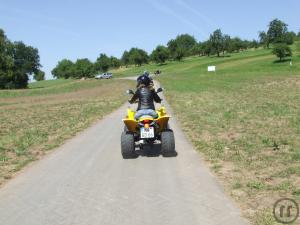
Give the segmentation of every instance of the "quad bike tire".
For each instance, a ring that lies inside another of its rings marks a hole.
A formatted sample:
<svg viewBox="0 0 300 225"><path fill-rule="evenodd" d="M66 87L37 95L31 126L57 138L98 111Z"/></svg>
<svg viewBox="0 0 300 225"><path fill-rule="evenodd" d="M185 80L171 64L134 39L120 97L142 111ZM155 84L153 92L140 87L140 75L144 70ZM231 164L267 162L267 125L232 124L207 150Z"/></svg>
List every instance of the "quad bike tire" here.
<svg viewBox="0 0 300 225"><path fill-rule="evenodd" d="M176 155L175 146L175 141L174 134L172 130L166 130L161 133L161 152L164 157L170 157Z"/></svg>
<svg viewBox="0 0 300 225"><path fill-rule="evenodd" d="M123 158L126 159L136 158L135 146L134 135L131 133L123 131L121 137L121 153Z"/></svg>

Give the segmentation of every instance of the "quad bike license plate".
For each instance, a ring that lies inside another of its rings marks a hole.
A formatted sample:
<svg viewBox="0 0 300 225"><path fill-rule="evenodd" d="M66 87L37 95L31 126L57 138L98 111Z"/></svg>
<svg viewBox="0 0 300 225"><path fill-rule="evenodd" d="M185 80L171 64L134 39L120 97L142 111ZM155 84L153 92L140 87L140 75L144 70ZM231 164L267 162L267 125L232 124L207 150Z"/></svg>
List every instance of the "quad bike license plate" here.
<svg viewBox="0 0 300 225"><path fill-rule="evenodd" d="M142 127L140 130L140 136L142 139L153 138L154 138L154 128L152 127L146 128Z"/></svg>

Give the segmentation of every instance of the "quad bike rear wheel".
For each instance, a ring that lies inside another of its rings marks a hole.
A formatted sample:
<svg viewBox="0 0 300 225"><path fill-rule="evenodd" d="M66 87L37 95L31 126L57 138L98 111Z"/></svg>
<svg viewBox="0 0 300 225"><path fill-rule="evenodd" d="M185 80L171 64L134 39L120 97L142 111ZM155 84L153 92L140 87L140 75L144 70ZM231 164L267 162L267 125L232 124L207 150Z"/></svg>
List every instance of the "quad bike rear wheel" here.
<svg viewBox="0 0 300 225"><path fill-rule="evenodd" d="M161 152L164 157L168 157L176 155L175 146L175 141L174 134L172 130L166 130L161 133Z"/></svg>
<svg viewBox="0 0 300 225"><path fill-rule="evenodd" d="M135 147L134 135L132 133L123 131L121 137L121 152L124 159L128 159L137 157L136 156Z"/></svg>

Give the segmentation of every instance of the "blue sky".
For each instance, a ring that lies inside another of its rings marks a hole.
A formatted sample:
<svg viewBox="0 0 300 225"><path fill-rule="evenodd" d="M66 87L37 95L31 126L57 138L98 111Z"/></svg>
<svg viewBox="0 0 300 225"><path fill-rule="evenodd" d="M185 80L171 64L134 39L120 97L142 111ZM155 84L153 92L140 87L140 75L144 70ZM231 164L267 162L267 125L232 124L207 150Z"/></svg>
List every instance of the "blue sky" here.
<svg viewBox="0 0 300 225"><path fill-rule="evenodd" d="M290 30L300 31L300 0L279 1L275 0L228 0L224 1L218 0L129 0L125 1L117 0L104 1L100 0L50 0L46 1L36 0L0 0L0 28L4 29L9 39L15 41L22 40L27 44L38 48L40 53L42 68L47 73L47 78L51 78L51 71L60 59L67 58L75 61L78 58L88 58L94 62L100 53L104 53L120 57L124 50L134 47L142 48L149 52L159 44L165 44L171 39L182 33L188 33L195 36L199 41L207 39L210 33L220 27L224 33L248 39L257 39L258 31L266 29L268 23L276 17L288 23Z"/></svg>

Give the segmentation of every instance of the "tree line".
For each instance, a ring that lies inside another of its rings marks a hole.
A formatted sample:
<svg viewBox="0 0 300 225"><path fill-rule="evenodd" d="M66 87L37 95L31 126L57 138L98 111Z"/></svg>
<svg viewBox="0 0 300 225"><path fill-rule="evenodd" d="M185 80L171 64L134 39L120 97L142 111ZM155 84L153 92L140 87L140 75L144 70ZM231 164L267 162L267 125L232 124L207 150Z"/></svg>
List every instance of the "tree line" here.
<svg viewBox="0 0 300 225"><path fill-rule="evenodd" d="M43 80L45 76L44 72L40 70L40 59L38 49L31 46L26 46L23 42L19 41L15 42L10 41L6 36L4 31L0 28L0 89L7 89L26 88L28 84L29 76L33 75L34 79L39 80Z"/></svg>
<svg viewBox="0 0 300 225"><path fill-rule="evenodd" d="M238 37L232 38L228 35L223 35L220 29L217 29L210 37L210 39L204 42L199 42L192 36L188 34L184 34L178 35L175 39L171 39L166 45L168 46L158 45L149 56L145 50L137 48L131 48L129 51L125 50L120 59L112 56L110 57L103 53L93 62L86 58L84 59L78 59L76 62L66 59L59 61L56 67L52 71L53 76L57 78L71 78L94 77L97 73L106 72L110 69L115 69L124 66L126 67L130 65L140 66L144 64L147 64L151 61L160 64L162 64L169 60L181 61L185 57L194 55L205 56L210 56L216 54L219 56L222 54L242 51L248 48L259 47L259 43L256 41L252 41L242 40Z"/></svg>
<svg viewBox="0 0 300 225"><path fill-rule="evenodd" d="M70 60L66 59L59 61L56 67L52 71L52 75L57 78L80 78L85 77L92 78L98 73L102 72L106 72L110 69L116 69L123 65L127 66L133 64L138 66L149 63L150 59L147 52L141 49L133 48L129 51L125 51L121 59L113 56L109 57L105 54L101 53L95 62L91 62L88 58L81 59L77 59L74 63Z"/></svg>
<svg viewBox="0 0 300 225"><path fill-rule="evenodd" d="M188 34L182 34L173 39L169 40L166 45L158 45L149 55L145 50L134 47L129 50L124 51L120 59L113 56L110 57L103 53L101 53L94 63L87 58L77 59L74 63L70 60L66 59L59 61L56 67L51 71L54 77L59 78L71 78L94 77L97 73L106 72L111 69L132 65L139 66L153 62L161 64L171 60L181 61L185 57L198 55L199 56L215 56L219 57L228 54L245 50L251 48L256 48L261 47L268 48L272 48L272 52L282 61L285 57L293 55L290 46L296 39L300 40L300 32L296 33L288 30L288 25L281 20L275 19L270 22L266 31L259 31L259 40L245 40L222 33L221 29L215 30L206 41L198 42L194 37ZM0 29L0 89L19 88L27 88L29 77L32 74L35 80L43 80L46 74L41 70L40 59L38 49L27 45L20 41L14 43L8 39L2 29Z"/></svg>
<svg viewBox="0 0 300 225"><path fill-rule="evenodd" d="M67 78L94 77L95 74L101 72L106 72L110 69L117 68L121 66L127 66L131 65L140 66L144 64L148 64L151 61L159 64L163 64L167 61L172 60L181 61L184 57L196 55L203 56L215 56L219 57L222 55L238 52L251 48L263 47L268 48L273 47L273 53L278 56L281 60L287 56L291 56L292 52L288 45L292 45L296 38L300 38L300 33L289 32L286 24L282 21L275 19L269 23L267 31L263 31L259 32L259 40L243 40L238 37L232 37L229 35L222 33L221 29L215 30L210 36L208 40L199 43L194 37L188 34L184 34L178 35L175 39L171 39L166 46L162 45L158 45L149 55L146 51L138 48L131 48L129 51L125 50L120 59L113 57L109 57L105 54L101 54L94 63L89 61L88 59L79 59L75 62L65 59L59 62L57 66L52 70L52 74L58 78Z"/></svg>

